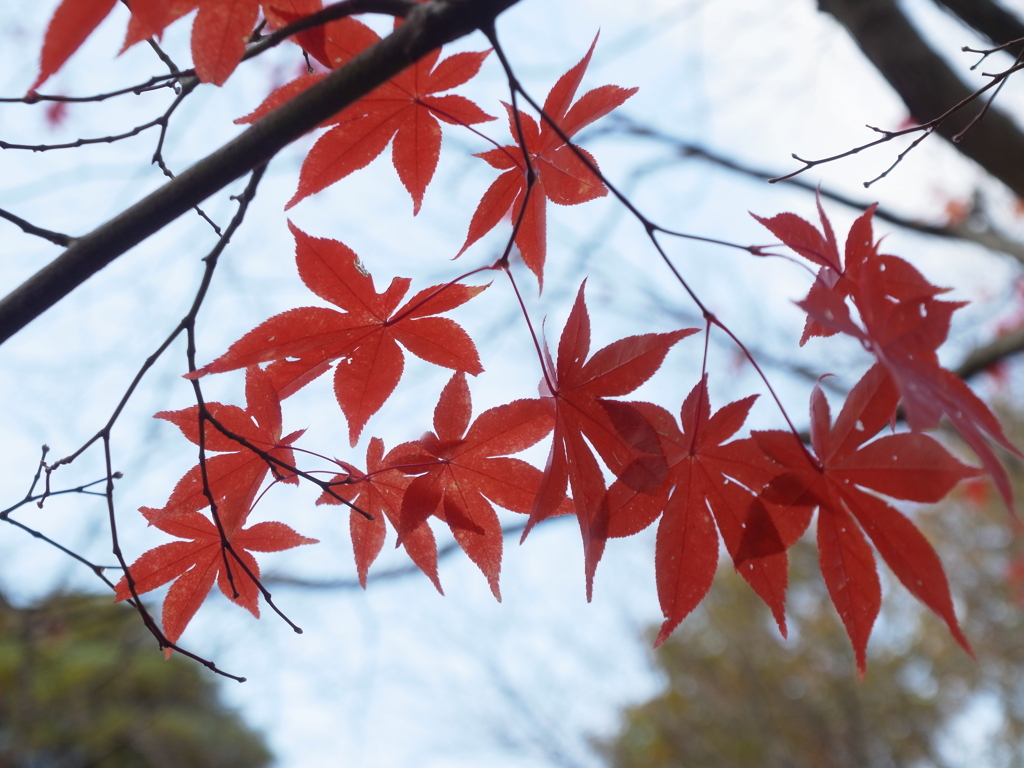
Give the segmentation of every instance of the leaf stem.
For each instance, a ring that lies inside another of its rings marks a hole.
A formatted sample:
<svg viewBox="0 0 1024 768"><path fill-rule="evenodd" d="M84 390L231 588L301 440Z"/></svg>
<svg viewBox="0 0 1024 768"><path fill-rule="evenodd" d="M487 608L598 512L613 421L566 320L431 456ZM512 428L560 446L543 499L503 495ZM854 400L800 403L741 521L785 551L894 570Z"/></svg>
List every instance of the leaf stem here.
<svg viewBox="0 0 1024 768"><path fill-rule="evenodd" d="M554 372L549 372L547 362L524 301L509 267L506 265L504 270L511 283L525 320L539 360L543 375L549 391L553 394L558 390L553 380Z"/></svg>

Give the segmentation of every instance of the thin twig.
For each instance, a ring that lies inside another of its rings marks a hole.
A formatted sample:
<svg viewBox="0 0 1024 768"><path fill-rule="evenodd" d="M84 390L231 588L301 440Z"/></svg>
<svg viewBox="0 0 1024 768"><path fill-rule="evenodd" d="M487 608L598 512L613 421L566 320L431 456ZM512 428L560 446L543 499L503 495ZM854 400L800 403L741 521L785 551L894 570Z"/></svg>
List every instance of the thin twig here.
<svg viewBox="0 0 1024 768"><path fill-rule="evenodd" d="M9 221L20 227L25 233L42 238L50 242L63 247L67 247L74 241L74 237L35 226L29 222L3 209L0 209L0 217Z"/></svg>
<svg viewBox="0 0 1024 768"><path fill-rule="evenodd" d="M589 137L625 132L629 135L653 140L674 147L681 158L696 158L745 176L764 181L777 176L775 172L749 165L708 148L639 123L625 116L613 113L606 119L612 124L587 133ZM1024 244L1007 237L993 228L986 218L984 228L977 230L965 224L948 225L944 226L924 223L904 217L887 208L879 206L875 211L875 218L886 221L902 228L937 237L958 239L977 244L987 249L999 251L1024 263ZM854 199L831 188L814 184L798 177L785 179L783 183L861 211L869 207L870 203ZM659 160L652 168L663 169L665 164L663 160Z"/></svg>
<svg viewBox="0 0 1024 768"><path fill-rule="evenodd" d="M139 612L145 624L155 636L162 648L169 647L198 661L217 673L241 681L245 679L220 671L214 663L204 659L170 642L159 628L143 605L137 593L135 583L119 545L113 497L113 481L115 477L110 456L110 441L113 427L144 376L182 331L194 330L195 319L209 289L219 256L242 221L266 167L262 165L254 171L246 188L238 198L239 210L206 259L204 275L189 312L159 347L142 365L105 426L76 451L46 468L47 483L52 472L61 466L71 463L97 441L102 441L108 470L107 485L108 515L114 554L121 568L125 570L126 584L132 596L132 603Z"/></svg>
<svg viewBox="0 0 1024 768"><path fill-rule="evenodd" d="M70 96L51 94L32 93L19 97L0 97L0 103L21 103L30 105L45 101L52 102L79 103L100 102L127 94L139 95L156 90L173 87L179 76L171 74L154 76L142 83L112 91L88 96Z"/></svg>
<svg viewBox="0 0 1024 768"><path fill-rule="evenodd" d="M991 81L967 96L938 117L916 126L900 130L890 131L871 126L866 126L872 131L881 134L880 138L829 157L811 160L792 154L793 159L803 163L803 167L785 175L769 179L770 184L786 180L817 166L836 161L853 155L900 137L916 133L923 132L911 146L900 155L890 168L874 179L863 185L867 187L890 172L893 168L901 162L905 155L938 127L952 116L990 90L996 87L1012 74L1024 68L1024 64L1018 62L1002 72L993 75Z"/></svg>
<svg viewBox="0 0 1024 768"><path fill-rule="evenodd" d="M240 557L234 548L219 513L217 501L213 493L207 468L205 423L214 420L207 407L199 380L191 379L199 413L199 464L204 494L209 504L212 519L219 534L224 570L235 599L240 597L228 556L233 557L264 596L269 606L298 634L303 631L274 604L270 593L261 583L259 578ZM237 199L240 207L212 251L205 258L206 272L192 309L182 322L187 338L186 354L190 373L197 370L195 328L198 313L207 292L213 272L220 257L235 231L240 227L266 168L265 163L255 170L246 188Z"/></svg>

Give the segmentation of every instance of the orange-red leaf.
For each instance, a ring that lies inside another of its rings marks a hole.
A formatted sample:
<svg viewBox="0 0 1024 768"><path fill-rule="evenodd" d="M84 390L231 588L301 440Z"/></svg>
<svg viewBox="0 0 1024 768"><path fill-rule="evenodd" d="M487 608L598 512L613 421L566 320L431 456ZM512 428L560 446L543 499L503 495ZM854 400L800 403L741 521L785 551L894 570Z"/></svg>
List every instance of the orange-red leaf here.
<svg viewBox="0 0 1024 768"><path fill-rule="evenodd" d="M222 85L234 71L243 56L249 36L255 25L259 12L260 0L199 0L198 6L199 10L194 23L192 35L192 54L197 76L202 81Z"/></svg>
<svg viewBox="0 0 1024 768"><path fill-rule="evenodd" d="M48 26L40 58L40 71L29 91L34 91L63 66L63 65L113 9L117 0L63 0L56 10Z"/></svg>
<svg viewBox="0 0 1024 768"><path fill-rule="evenodd" d="M349 423L350 440L354 446L369 418L378 411L399 384L404 368L403 348L433 364L476 375L483 371L475 345L460 325L448 319L434 316L464 304L485 289L457 284L439 285L423 289L399 308L411 282L406 278L395 278L384 292L378 293L371 277L353 251L339 241L312 237L290 224L296 243L296 263L303 282L319 296L346 311L303 307L271 318L233 344L226 353L193 375L197 376L274 360L268 374L291 393L323 372L331 361L340 359L335 371L334 389L339 403Z"/></svg>
<svg viewBox="0 0 1024 768"><path fill-rule="evenodd" d="M1006 471L991 447L993 442L1020 456L1024 455L1009 441L995 416L961 379L940 365L937 350L948 336L952 314L964 304L936 298L948 290L932 285L909 263L897 257L880 253L873 237L871 220L876 206L872 206L854 222L846 240L844 267L840 262L835 236L819 202L823 233L793 214L781 214L771 219L758 219L797 253L822 266L808 296L797 304L809 314L801 344L810 337L844 333L860 341L886 370L898 389L908 424L915 432L934 428L945 415L983 462L1008 506L1012 508L1012 491ZM856 308L859 321L855 320L848 301ZM896 401L888 417L895 415Z"/></svg>
<svg viewBox="0 0 1024 768"><path fill-rule="evenodd" d="M522 140L536 176L516 238L516 244L524 261L543 287L543 270L546 257L546 199L561 205L576 205L608 194L605 185L546 120L540 125L523 111L517 114L506 104L511 135L519 141L522 128ZM476 155L498 169L507 170L488 189L474 213L460 254L487 233L510 212L514 222L519 221L527 190L527 169L521 145L510 145ZM608 85L589 91L570 107L587 68L597 41L596 37L585 57L559 79L549 93L543 108L546 115L569 137L622 104L638 90ZM597 169L596 159L580 148L580 153Z"/></svg>
<svg viewBox="0 0 1024 768"><path fill-rule="evenodd" d="M485 575L495 597L500 600L499 578L503 537L500 524L491 502L515 512L528 513L538 490L542 472L524 461L506 456L524 450L545 437L553 427L553 415L549 406L541 400L520 400L484 411L470 426L472 407L465 375L460 372L455 374L443 391L434 412L434 431L426 433L418 442L396 447L392 460L404 464L406 472L420 474L409 484L402 501L400 535L402 541L434 514L446 521L459 544Z"/></svg>
<svg viewBox="0 0 1024 768"><path fill-rule="evenodd" d="M137 594L148 592L174 580L164 600L162 618L164 633L169 641L176 642L216 581L226 597L259 617L259 591L253 579L237 561L242 560L255 578L259 578L259 567L247 550L267 552L280 551L318 541L300 535L288 526L278 522L263 522L246 529L240 526L224 524L224 519L241 520L245 517L228 507L222 519L225 537L235 553L223 551L221 536L213 522L197 512L189 512L166 524L157 524L161 529L188 540L168 543L147 551L129 567ZM126 577L122 578L116 586L116 599L120 601L132 597Z"/></svg>
<svg viewBox="0 0 1024 768"><path fill-rule="evenodd" d="M631 403L606 399L631 393L655 373L672 345L698 330L692 329L630 337L614 342L587 359L590 349L590 322L584 300L584 284L580 289L560 338L556 366L545 374L555 414L554 436L550 455L523 538L535 524L558 512L569 486L584 543L588 599L592 590L593 576L607 540L610 511L604 479L591 445L611 472L636 493L657 494L669 470L656 433L638 407Z"/></svg>
<svg viewBox="0 0 1024 768"><path fill-rule="evenodd" d="M864 672L866 643L880 606L880 589L872 553L861 530L865 531L902 583L946 622L955 638L969 651L956 619L945 575L933 549L908 519L882 499L863 490L867 489L896 498L918 501L938 501L960 481L979 475L979 470L956 461L936 440L919 433L887 435L867 443L884 426L899 396L883 366L874 365L851 392L834 427L823 391L816 385L811 401L812 442L817 458L807 453L791 433L755 432L753 436L766 455L784 468L784 472L767 486L760 496L769 506L805 521L811 508L818 507L819 559L829 592L853 644L860 672ZM800 533L799 528L787 523L778 526L786 545Z"/></svg>
<svg viewBox="0 0 1024 768"><path fill-rule="evenodd" d="M324 124L339 123L316 142L303 164L297 191L286 207L290 208L306 197L322 190L367 165L380 154L394 138L392 160L400 179L413 198L414 214L419 212L425 191L435 172L442 141L439 119L450 124L469 125L494 119L465 97L433 95L460 86L476 74L490 51L458 53L439 63L440 50L431 53L378 89ZM267 113L312 84L312 79L301 79L276 90L258 109L240 121L250 122ZM346 48L328 66L335 67L353 52ZM331 49L331 25L328 25L326 48Z"/></svg>
<svg viewBox="0 0 1024 768"><path fill-rule="evenodd" d="M386 533L385 518L397 531L401 523L402 499L411 480L398 469L391 469L392 455L384 457L384 444L376 437L371 439L366 453L366 473L346 464L347 473L335 476L332 489L335 494L357 506L360 510L374 516L372 521L353 509L350 513L350 529L357 571L361 584L365 589L368 570L382 549ZM429 578L439 592L444 594L438 578L436 541L430 528L425 522L403 535L401 544L417 567ZM319 504L342 504L335 496L325 491L316 502Z"/></svg>
<svg viewBox="0 0 1024 768"><path fill-rule="evenodd" d="M215 504L243 517L237 521L225 519L226 512L221 512L221 522L228 526L237 527L242 524L257 493L269 470L281 482L297 484L298 479L277 465L270 466L263 457L221 432L209 422L201 423L198 405L177 411L156 413L155 417L174 423L190 441L200 445L200 434L206 451L221 452L216 456L207 456L205 463L206 484L203 483L204 466L197 465L190 469L176 485L167 503L162 509L142 508L148 520L154 525L206 508L210 503L207 489ZM279 398L267 374L254 366L247 369L246 380L247 406L244 410L235 406L212 403L207 404L208 411L224 428L287 465L294 466L294 456L290 445L302 435L302 430L282 437L282 421Z"/></svg>

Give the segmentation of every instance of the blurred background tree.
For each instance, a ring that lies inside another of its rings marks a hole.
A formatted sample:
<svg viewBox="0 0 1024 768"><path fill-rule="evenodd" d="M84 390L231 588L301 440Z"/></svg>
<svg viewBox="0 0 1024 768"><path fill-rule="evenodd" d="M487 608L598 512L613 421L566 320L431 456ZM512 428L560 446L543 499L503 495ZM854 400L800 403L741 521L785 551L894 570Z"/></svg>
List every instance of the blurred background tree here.
<svg viewBox="0 0 1024 768"><path fill-rule="evenodd" d="M201 666L177 656L166 660L154 651L154 640L130 607L113 604L109 597L66 594L51 596L31 607L15 608L0 596L0 768L194 768L263 768L273 760L262 735L255 732L220 701L215 680Z"/></svg>

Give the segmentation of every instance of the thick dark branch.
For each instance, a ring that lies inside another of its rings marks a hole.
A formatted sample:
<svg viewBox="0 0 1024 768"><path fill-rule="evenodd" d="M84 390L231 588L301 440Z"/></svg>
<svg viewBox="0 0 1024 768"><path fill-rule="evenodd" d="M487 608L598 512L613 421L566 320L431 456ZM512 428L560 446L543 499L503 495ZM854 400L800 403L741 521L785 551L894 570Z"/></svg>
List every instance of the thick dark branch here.
<svg viewBox="0 0 1024 768"><path fill-rule="evenodd" d="M249 129L107 223L76 240L71 247L0 302L0 343L5 341L109 263L227 185L272 158L282 148L382 84L432 50L492 23L496 16L519 0L436 0L414 8L403 25L379 43L366 50L324 80L258 122Z"/></svg>
<svg viewBox="0 0 1024 768"><path fill-rule="evenodd" d="M923 123L938 116L973 93L926 43L899 9L895 0L819 0L819 8L832 15L845 26L867 57L900 95L914 119ZM1007 115L996 109L989 109L985 117L970 129L954 146L1008 186L1017 196L1024 197L1024 136ZM958 111L937 128L938 133L951 140L969 124L983 106L983 102Z"/></svg>
<svg viewBox="0 0 1024 768"><path fill-rule="evenodd" d="M980 34L996 45L1002 45L1024 37L1024 25L1018 17L991 0L934 0L937 4L947 9ZM1020 52L1021 46L1009 48L1010 55L1015 56Z"/></svg>

